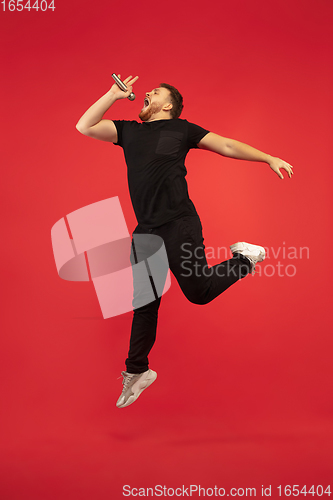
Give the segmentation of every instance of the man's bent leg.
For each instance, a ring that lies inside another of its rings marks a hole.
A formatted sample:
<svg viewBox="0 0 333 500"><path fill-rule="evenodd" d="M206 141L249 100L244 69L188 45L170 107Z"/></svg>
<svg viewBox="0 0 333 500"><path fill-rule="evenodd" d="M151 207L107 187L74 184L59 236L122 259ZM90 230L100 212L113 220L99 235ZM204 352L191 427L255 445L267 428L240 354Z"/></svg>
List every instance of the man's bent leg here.
<svg viewBox="0 0 333 500"><path fill-rule="evenodd" d="M186 216L163 226L158 234L164 239L169 261L170 269L176 278L185 296L192 302L198 304L206 304L210 302L232 285L244 277L250 272L251 264L247 258L240 254L236 254L230 259L211 267L208 266L205 253L205 246L203 242L202 229L200 218L197 216Z"/></svg>

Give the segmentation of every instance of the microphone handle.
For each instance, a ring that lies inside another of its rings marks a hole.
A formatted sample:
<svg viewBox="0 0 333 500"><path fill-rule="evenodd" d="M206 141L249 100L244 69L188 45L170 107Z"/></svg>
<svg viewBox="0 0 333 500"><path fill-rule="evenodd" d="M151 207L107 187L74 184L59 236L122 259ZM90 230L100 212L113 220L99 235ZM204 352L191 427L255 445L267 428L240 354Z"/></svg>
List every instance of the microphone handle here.
<svg viewBox="0 0 333 500"><path fill-rule="evenodd" d="M118 86L121 90L125 92L127 91L127 87L114 72L112 75L112 76ZM134 100L136 96L135 95L132 91L131 93L128 97L129 100L132 101Z"/></svg>

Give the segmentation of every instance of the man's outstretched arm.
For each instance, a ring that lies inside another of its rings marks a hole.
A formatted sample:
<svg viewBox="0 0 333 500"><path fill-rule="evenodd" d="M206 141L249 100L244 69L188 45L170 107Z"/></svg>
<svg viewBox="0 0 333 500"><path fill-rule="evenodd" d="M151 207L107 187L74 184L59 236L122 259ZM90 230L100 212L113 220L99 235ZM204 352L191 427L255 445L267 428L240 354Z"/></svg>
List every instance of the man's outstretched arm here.
<svg viewBox="0 0 333 500"><path fill-rule="evenodd" d="M284 169L291 179L293 172L293 167L285 161L262 152L248 145L232 139L226 138L211 132L210 132L197 144L198 148L211 151L227 157L251 161L265 162L269 164L270 168L283 180L283 176L280 169Z"/></svg>

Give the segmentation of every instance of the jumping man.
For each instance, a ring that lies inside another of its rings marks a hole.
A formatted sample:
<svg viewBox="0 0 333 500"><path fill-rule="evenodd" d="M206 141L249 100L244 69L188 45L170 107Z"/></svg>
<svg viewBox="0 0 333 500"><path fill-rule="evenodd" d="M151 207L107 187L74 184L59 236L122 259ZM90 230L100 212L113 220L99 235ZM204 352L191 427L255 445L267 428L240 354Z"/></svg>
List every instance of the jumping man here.
<svg viewBox="0 0 333 500"><path fill-rule="evenodd" d="M104 114L117 100L127 98L132 91L134 82L139 78L131 75L124 80L128 90L124 93L116 84L84 113L76 125L77 130L86 136L113 143L123 148L128 171L128 184L132 203L138 224L132 234L131 264L139 262L147 250L134 243L134 235L151 234L160 236L164 243L170 269L188 300L201 305L209 303L237 281L254 271L256 264L265 259L265 250L261 246L240 242L230 246L233 258L209 268L206 259L201 222L194 205L189 197L186 176L185 158L190 149L205 149L227 157L266 163L283 180L282 170L286 170L290 179L293 174L293 167L281 159L271 156L238 141L221 136L179 117L183 108L183 97L175 87L162 82L158 88L146 93L144 105L139 114L140 123L136 121L103 119ZM148 355L156 339L158 311L161 299L155 292L155 299L146 304L134 308L128 356L125 362L127 371L121 371L123 387L122 392L116 404L119 409L133 403L145 389L155 381L157 374L148 367ZM134 281L134 305L137 298ZM186 248L186 262L183 256Z"/></svg>

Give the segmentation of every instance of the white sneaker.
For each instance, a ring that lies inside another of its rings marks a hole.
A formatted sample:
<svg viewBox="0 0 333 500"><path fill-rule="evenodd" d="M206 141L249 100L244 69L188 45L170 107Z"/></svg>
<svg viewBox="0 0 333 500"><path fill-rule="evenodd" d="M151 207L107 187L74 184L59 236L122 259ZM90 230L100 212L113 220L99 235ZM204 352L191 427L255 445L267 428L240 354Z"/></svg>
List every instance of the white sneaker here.
<svg viewBox="0 0 333 500"><path fill-rule="evenodd" d="M128 406L134 402L139 397L141 393L155 381L157 377L157 373L152 370L148 369L147 371L139 374L132 374L122 371L121 374L123 377L123 389L121 394L116 404L117 408L122 408Z"/></svg>
<svg viewBox="0 0 333 500"><path fill-rule="evenodd" d="M246 257L250 261L251 265L251 273L254 274L255 272L255 265L259 262L263 261L265 258L265 249L260 246L251 244L244 242L239 242L230 246L230 251L231 249L232 254L238 253Z"/></svg>

